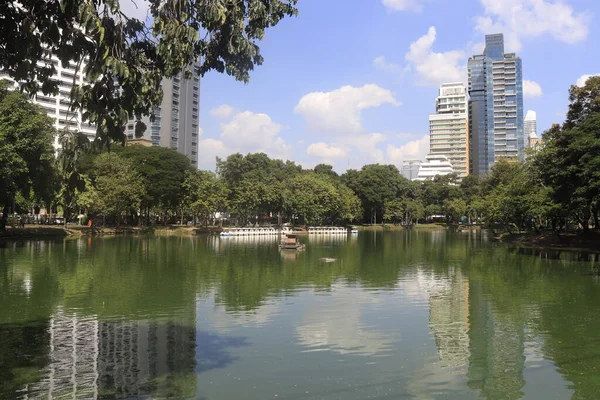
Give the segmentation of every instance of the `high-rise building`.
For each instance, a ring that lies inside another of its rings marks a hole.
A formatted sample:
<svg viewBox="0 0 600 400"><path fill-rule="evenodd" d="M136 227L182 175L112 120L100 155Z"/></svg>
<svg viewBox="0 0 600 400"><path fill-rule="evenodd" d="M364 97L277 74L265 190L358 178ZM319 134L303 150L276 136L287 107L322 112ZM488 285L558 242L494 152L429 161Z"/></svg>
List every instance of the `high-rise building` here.
<svg viewBox="0 0 600 400"><path fill-rule="evenodd" d="M524 157L525 139L524 133L523 108L522 60L513 53L504 53L504 39L502 34L494 34L485 36L485 48L483 54L472 56L468 62L469 120L470 172L479 175L486 174L497 160L506 157Z"/></svg>
<svg viewBox="0 0 600 400"><path fill-rule="evenodd" d="M529 110L526 115L525 119L524 120L524 130L525 138L537 138L537 116L535 111Z"/></svg>
<svg viewBox="0 0 600 400"><path fill-rule="evenodd" d="M199 64L195 64L191 67L192 75L190 79L186 79L183 72L170 79L163 79L162 83L163 97L161 105L153 110L154 121L145 116L142 120L146 127L143 137L152 141L152 145L171 148L188 157L193 165L197 166L198 139L199 129L199 107L200 85ZM135 138L135 120L129 120L125 132L129 140Z"/></svg>
<svg viewBox="0 0 600 400"><path fill-rule="evenodd" d="M400 171L402 176L409 180L415 180L418 175L420 164L423 162L420 160L404 160L402 163L401 169Z"/></svg>
<svg viewBox="0 0 600 400"><path fill-rule="evenodd" d="M71 90L74 85L82 85L84 82L84 75L82 72L85 66L81 65L78 70L75 63L71 62L68 67L64 68L57 57L53 55L48 62L53 64L56 71L52 78L58 81L58 87L59 91L57 95L45 95L41 91L32 97L32 101L40 106L54 122L55 128L59 131L63 130L67 128L82 132L92 141L96 135L96 127L92 124L82 122L82 111L70 111L70 100ZM0 73L0 79L5 79L15 83L6 73ZM60 148L57 136L54 143L54 148Z"/></svg>
<svg viewBox="0 0 600 400"><path fill-rule="evenodd" d="M467 97L466 89L463 83L447 83L440 86L439 95L436 99L436 114L429 115L430 131L430 155L445 155L451 163L456 173L462 178L469 174L468 124Z"/></svg>

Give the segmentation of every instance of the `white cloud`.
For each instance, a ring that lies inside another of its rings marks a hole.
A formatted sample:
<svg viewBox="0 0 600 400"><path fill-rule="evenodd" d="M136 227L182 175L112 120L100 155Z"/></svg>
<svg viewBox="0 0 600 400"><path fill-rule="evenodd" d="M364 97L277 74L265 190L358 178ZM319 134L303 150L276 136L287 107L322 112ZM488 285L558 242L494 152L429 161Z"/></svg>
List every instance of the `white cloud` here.
<svg viewBox="0 0 600 400"><path fill-rule="evenodd" d="M368 84L361 87L344 86L331 92L312 92L301 98L294 111L304 117L310 130L321 133L355 134L363 132L361 120L361 111L370 108L378 107L385 104L399 105L401 104L390 91L373 84Z"/></svg>
<svg viewBox="0 0 600 400"><path fill-rule="evenodd" d="M373 61L373 64L376 69L383 71L389 71L393 72L401 70L400 69L400 65L388 62L384 56L378 56L380 57L376 57Z"/></svg>
<svg viewBox="0 0 600 400"><path fill-rule="evenodd" d="M340 147L329 145L323 142L320 142L311 144L308 148L306 152L308 155L317 157L328 160L346 157L347 153L347 149Z"/></svg>
<svg viewBox="0 0 600 400"><path fill-rule="evenodd" d="M390 11L419 11L422 9L421 0L382 0L382 4Z"/></svg>
<svg viewBox="0 0 600 400"><path fill-rule="evenodd" d="M386 139L385 135L378 133L372 133L351 137L342 138L341 143L351 146L355 149L356 154L359 156L354 159L359 161L361 165L371 163L381 163L385 162L384 154L382 150L378 147L380 143L384 142Z"/></svg>
<svg viewBox="0 0 600 400"><path fill-rule="evenodd" d="M228 144L243 149L253 150L261 148L269 147L277 142L277 137L283 126L274 122L267 114L245 111L236 114L230 122L221 124L221 138Z"/></svg>
<svg viewBox="0 0 600 400"><path fill-rule="evenodd" d="M124 14L129 17L138 19L141 21L146 21L147 18L150 17L149 8L149 4L147 0L120 0L120 8L123 13Z"/></svg>
<svg viewBox="0 0 600 400"><path fill-rule="evenodd" d="M237 113L229 122L220 124L221 131L219 138L212 138L200 139L198 147L199 156L198 158L200 167L212 166L216 156L225 157L236 152L244 153L257 152L263 152L274 158L286 159L290 157L291 147L278 135L284 127L273 121L267 114L246 111Z"/></svg>
<svg viewBox="0 0 600 400"><path fill-rule="evenodd" d="M576 82L576 86L583 87L589 78L595 76L600 76L600 73L596 74L585 74L579 77L577 81Z"/></svg>
<svg viewBox="0 0 600 400"><path fill-rule="evenodd" d="M399 147L397 147L391 144L388 144L387 149L387 158L388 162L399 165L406 160L424 160L429 151L429 135L426 135L421 138L407 143Z"/></svg>
<svg viewBox="0 0 600 400"><path fill-rule="evenodd" d="M232 116L235 111L235 108L229 105L225 104L221 105L221 106L214 108L210 110L210 114L220 119L226 119Z"/></svg>
<svg viewBox="0 0 600 400"><path fill-rule="evenodd" d="M523 94L525 98L532 98L541 97L543 94L541 86L536 82L527 80L523 80Z"/></svg>
<svg viewBox="0 0 600 400"><path fill-rule="evenodd" d="M432 50L436 37L436 27L429 27L428 33L417 40L410 45L409 51L405 56L406 60L412 64L418 75L417 84L424 86L437 86L444 82L461 82L465 81L466 75L466 68L460 63L465 57L463 50L455 50L441 53L437 53Z"/></svg>
<svg viewBox="0 0 600 400"><path fill-rule="evenodd" d="M560 0L553 1L549 0L480 0L484 10L484 15L476 18L476 29L484 34L495 33L504 33L507 51L520 51L522 38L537 37L549 35L555 39L567 43L576 43L585 39L588 34L589 15L575 12L571 6Z"/></svg>
<svg viewBox="0 0 600 400"><path fill-rule="evenodd" d="M210 138L200 139L198 143L198 163L200 168L205 169L214 169L216 157L225 158L232 153L222 141Z"/></svg>
<svg viewBox="0 0 600 400"><path fill-rule="evenodd" d="M366 164L377 163L386 163L384 151L379 146L386 141L386 136L379 133L370 133L351 136L343 136L339 137L332 143L328 143L320 142L311 144L307 149L307 154L317 159L321 162L333 165L342 171L348 168L359 168Z"/></svg>

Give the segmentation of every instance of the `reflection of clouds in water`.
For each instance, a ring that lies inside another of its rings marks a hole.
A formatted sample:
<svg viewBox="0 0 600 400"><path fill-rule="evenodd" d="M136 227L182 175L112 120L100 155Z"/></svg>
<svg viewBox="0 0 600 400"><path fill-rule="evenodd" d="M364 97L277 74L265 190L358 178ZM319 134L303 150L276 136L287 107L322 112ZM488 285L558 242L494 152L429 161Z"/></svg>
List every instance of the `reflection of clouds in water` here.
<svg viewBox="0 0 600 400"><path fill-rule="evenodd" d="M446 398L449 393L456 392L460 392L465 385L464 369L450 368L443 367L441 363L430 360L425 363L424 367L416 370L411 373L406 386L407 392L411 395L407 397L423 400Z"/></svg>
<svg viewBox="0 0 600 400"><path fill-rule="evenodd" d="M341 354L384 355L391 350L393 339L380 332L376 332L373 327L362 322L361 317L364 306L373 305L380 301L377 294L366 292L356 288L333 285L331 295L324 298L322 302L310 306L306 309L304 320L299 323L296 329L299 342L310 351L332 350Z"/></svg>
<svg viewBox="0 0 600 400"><path fill-rule="evenodd" d="M197 317L203 320L207 320L213 328L219 332L224 333L228 332L237 327L261 327L269 324L273 321L274 317L281 312L281 299L275 299L264 303L259 307L250 311L241 311L233 312L227 311L225 305L212 303L213 309ZM204 303L206 300L199 300L198 304ZM214 295L209 295L209 298L214 298Z"/></svg>

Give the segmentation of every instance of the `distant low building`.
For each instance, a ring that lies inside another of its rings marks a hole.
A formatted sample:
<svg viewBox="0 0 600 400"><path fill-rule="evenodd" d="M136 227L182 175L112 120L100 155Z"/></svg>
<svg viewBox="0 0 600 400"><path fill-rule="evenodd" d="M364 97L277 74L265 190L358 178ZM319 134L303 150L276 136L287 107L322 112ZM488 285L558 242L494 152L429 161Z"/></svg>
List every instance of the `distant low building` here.
<svg viewBox="0 0 600 400"><path fill-rule="evenodd" d="M126 143L128 147L129 146L134 145L139 145L147 147L149 147L153 146L153 141L144 137L140 137L142 138L128 139Z"/></svg>
<svg viewBox="0 0 600 400"><path fill-rule="evenodd" d="M420 181L431 180L436 176L441 175L439 176L447 175L451 174L455 172L453 167L451 163L446 156L442 155L433 155L431 154L426 157L426 162L420 164L418 175L416 179Z"/></svg>
<svg viewBox="0 0 600 400"><path fill-rule="evenodd" d="M422 161L420 160L405 160L402 164L400 172L402 176L409 180L416 180L419 172L419 168Z"/></svg>
<svg viewBox="0 0 600 400"><path fill-rule="evenodd" d="M528 143L529 147L536 149L538 149L542 146L543 142L543 138L540 138L535 135L531 134L528 139Z"/></svg>

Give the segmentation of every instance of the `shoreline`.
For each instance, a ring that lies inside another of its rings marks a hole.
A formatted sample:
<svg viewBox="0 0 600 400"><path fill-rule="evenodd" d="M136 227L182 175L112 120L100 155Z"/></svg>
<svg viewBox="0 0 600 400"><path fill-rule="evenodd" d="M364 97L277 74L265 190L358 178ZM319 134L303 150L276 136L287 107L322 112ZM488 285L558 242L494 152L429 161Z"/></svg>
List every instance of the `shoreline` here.
<svg viewBox="0 0 600 400"><path fill-rule="evenodd" d="M532 234L528 233L506 234L495 235L495 239L501 242L511 244L527 247L552 250L566 250L592 252L600 253L600 232L590 232L586 234L580 233L554 234L556 233Z"/></svg>
<svg viewBox="0 0 600 400"><path fill-rule="evenodd" d="M69 225L67 227L60 225L27 225L23 228L9 228L4 232L0 232L0 241L4 240L41 239L76 237L103 236L132 235L182 236L193 236L205 234L219 234L223 229L218 227L195 227L176 225L142 227L134 226L110 227L97 227L93 230L87 226ZM379 225L360 225L355 227L360 231L394 231L415 230L432 231L449 229L448 225L436 223L407 226L389 224ZM298 235L306 235L309 233L305 229L293 232Z"/></svg>
<svg viewBox="0 0 600 400"><path fill-rule="evenodd" d="M140 227L133 227L129 226L119 227L105 227L92 229L86 226L69 226L65 227L61 225L26 225L25 228L10 228L4 232L0 232L0 240L41 239L75 237L102 236L133 235L138 235L151 234L161 236L193 236L202 234L219 233L222 229L215 227L198 227L178 226L174 225L168 226Z"/></svg>

